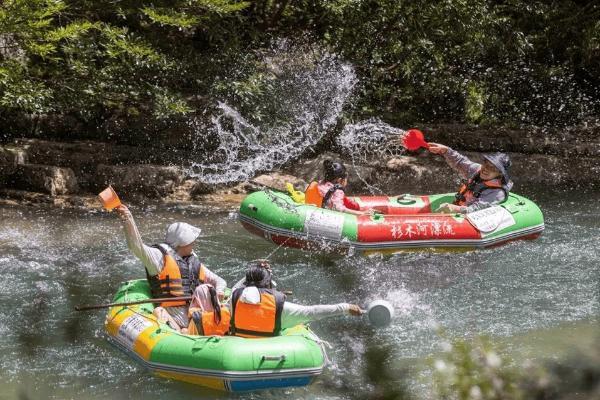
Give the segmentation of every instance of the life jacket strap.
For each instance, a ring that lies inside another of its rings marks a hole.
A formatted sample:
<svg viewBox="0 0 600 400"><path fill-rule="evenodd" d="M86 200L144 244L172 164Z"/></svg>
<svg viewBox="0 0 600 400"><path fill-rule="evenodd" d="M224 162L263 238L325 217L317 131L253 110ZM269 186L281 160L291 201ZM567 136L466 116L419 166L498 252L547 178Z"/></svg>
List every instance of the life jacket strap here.
<svg viewBox="0 0 600 400"><path fill-rule="evenodd" d="M333 195L337 190L341 190L345 193L345 190L343 186L338 184L334 184L327 192L323 198L322 207L323 208L327 208L327 203L328 205L329 201Z"/></svg>

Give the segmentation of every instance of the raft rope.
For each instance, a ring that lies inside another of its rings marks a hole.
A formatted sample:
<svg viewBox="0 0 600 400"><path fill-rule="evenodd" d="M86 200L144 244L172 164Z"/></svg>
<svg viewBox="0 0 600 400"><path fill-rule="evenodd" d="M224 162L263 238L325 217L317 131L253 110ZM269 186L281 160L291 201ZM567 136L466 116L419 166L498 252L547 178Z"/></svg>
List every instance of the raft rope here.
<svg viewBox="0 0 600 400"><path fill-rule="evenodd" d="M292 236L288 237L276 248L265 257L264 256L263 260L269 260L270 257L274 254L288 242L292 237L290 237Z"/></svg>

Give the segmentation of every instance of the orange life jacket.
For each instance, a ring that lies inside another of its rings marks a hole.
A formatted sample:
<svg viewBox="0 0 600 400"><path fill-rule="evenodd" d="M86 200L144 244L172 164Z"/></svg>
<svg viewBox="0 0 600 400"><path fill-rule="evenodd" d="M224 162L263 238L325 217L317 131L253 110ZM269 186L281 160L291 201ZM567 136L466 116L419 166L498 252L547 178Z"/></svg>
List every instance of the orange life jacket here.
<svg viewBox="0 0 600 400"><path fill-rule="evenodd" d="M196 287L200 284L204 283L206 273L204 265L198 259L195 255L190 256L186 261L180 258L175 259L172 255L167 252L161 245L153 246L160 249L164 257L164 266L158 275L150 276L147 272L147 278L150 284L152 295L155 298L168 297L175 297L192 295ZM161 307L169 307L186 305L187 301L179 301L177 302L165 302L160 304Z"/></svg>
<svg viewBox="0 0 600 400"><path fill-rule="evenodd" d="M188 334L193 335L216 336L222 336L228 333L230 329L230 320L231 318L229 309L226 307L221 307L220 312L221 317L218 323L214 311L210 312L204 312L199 308L189 308L190 323L188 327Z"/></svg>
<svg viewBox="0 0 600 400"><path fill-rule="evenodd" d="M499 189L503 190L505 194L505 198L508 198L508 190L506 186L502 184L502 180L498 178L489 180L482 180L480 177L480 170L468 180L463 182L458 192L455 196L455 205L464 206L470 204L474 199L479 198L484 191L490 189Z"/></svg>
<svg viewBox="0 0 600 400"><path fill-rule="evenodd" d="M318 182L312 181L308 187L305 192L305 204L314 205L321 208L323 204L323 198L320 193L318 187Z"/></svg>
<svg viewBox="0 0 600 400"><path fill-rule="evenodd" d="M232 323L231 330L233 335L250 338L277 336L280 332L281 328L281 317L285 300L285 294L273 289L259 288L261 300L259 304L248 304L240 301L241 294L245 288L237 288L232 295Z"/></svg>

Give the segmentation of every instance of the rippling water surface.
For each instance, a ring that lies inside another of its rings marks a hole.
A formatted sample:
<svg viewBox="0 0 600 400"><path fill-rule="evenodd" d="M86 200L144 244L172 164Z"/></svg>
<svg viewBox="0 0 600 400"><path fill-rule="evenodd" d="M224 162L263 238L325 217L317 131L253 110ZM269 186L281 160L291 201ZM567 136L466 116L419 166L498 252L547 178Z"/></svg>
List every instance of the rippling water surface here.
<svg viewBox="0 0 600 400"><path fill-rule="evenodd" d="M450 338L486 334L500 339L515 351L530 349L544 332L567 332L567 342L577 346L577 324L598 326L599 306L598 223L600 212L597 193L572 195L540 192L528 195L540 205L545 214L546 230L541 239L516 242L498 248L466 253L441 254L424 252L382 256L340 258L281 248L272 257L280 287L294 292L293 300L303 304L349 302L364 304L375 298L389 299L397 311L392 327L376 331L357 318L335 318L311 324L316 333L333 345L329 353L332 362L321 378L308 388L234 395L215 392L188 384L156 378L108 343L103 329L104 311L82 313L72 312L74 305L108 302L122 281L143 276L143 266L128 252L118 218L114 214L19 207L0 207L0 268L3 278L0 283L0 368L1 398L126 398L141 399L176 398L180 399L203 398L348 398L371 390L367 365L392 370L399 381L404 379L402 371L408 371L416 387L420 386L414 366L439 351L438 329L442 327ZM247 233L239 224L234 211L218 211L207 208L184 209L149 207L131 207L146 243L159 242L168 223L183 219L204 229L196 249L208 266L232 283L243 275L245 261L269 254L275 246ZM534 357L554 357L555 348L549 347L535 352Z"/></svg>

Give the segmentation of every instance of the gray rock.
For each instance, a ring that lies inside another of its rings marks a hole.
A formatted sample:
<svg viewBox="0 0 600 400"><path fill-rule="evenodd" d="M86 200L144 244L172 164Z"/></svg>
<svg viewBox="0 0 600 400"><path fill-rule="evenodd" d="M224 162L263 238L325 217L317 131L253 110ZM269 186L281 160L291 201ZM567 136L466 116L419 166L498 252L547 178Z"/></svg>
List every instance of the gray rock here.
<svg viewBox="0 0 600 400"><path fill-rule="evenodd" d="M72 169L45 165L31 164L18 164L10 179L8 185L18 189L47 193L52 196L70 194L75 194L79 190L76 177Z"/></svg>
<svg viewBox="0 0 600 400"><path fill-rule="evenodd" d="M110 165L98 165L94 180L98 191L111 184L119 194L125 194L129 193L137 195L141 195L151 198L160 198L172 194L177 187L182 184L185 179L185 172L181 169L177 167L153 165L122 165L118 166Z"/></svg>
<svg viewBox="0 0 600 400"><path fill-rule="evenodd" d="M278 172L271 172L271 173L260 175L250 180L245 186L248 191L253 191L260 190L264 188L269 188L281 191L287 191L286 185L288 182L293 184L295 188L302 190L307 186L307 182L295 176Z"/></svg>

